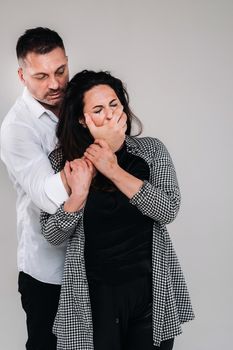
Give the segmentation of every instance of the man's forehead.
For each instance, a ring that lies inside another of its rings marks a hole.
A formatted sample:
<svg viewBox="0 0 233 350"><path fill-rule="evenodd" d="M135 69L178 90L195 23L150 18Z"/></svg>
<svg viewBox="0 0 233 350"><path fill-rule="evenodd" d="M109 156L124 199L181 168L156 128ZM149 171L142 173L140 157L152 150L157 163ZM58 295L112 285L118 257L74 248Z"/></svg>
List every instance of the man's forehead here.
<svg viewBox="0 0 233 350"><path fill-rule="evenodd" d="M67 63L67 57L64 50L60 48L56 48L48 53L42 54L34 52L29 52L23 60L23 65L27 68L35 69L54 70L58 69L60 66L68 64Z"/></svg>

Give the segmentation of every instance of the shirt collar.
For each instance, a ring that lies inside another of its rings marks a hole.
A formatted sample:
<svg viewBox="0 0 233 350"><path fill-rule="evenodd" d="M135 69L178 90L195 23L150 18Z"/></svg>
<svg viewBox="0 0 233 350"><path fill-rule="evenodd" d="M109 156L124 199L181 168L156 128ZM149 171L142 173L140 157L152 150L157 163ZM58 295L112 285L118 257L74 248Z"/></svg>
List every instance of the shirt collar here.
<svg viewBox="0 0 233 350"><path fill-rule="evenodd" d="M23 93L23 99L27 105L31 112L35 117L39 119L40 118L46 114L48 116L53 120L57 122L58 119L56 115L51 111L42 106L30 93L26 87L25 86Z"/></svg>

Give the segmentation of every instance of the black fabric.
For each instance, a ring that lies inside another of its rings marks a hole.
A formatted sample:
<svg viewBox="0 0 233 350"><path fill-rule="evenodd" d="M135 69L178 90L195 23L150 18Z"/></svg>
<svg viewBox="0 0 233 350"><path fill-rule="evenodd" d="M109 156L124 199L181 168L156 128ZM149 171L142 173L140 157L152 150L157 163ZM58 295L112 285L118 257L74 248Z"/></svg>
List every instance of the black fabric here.
<svg viewBox="0 0 233 350"><path fill-rule="evenodd" d="M153 346L152 327L152 303L151 280L151 275L146 277L118 285L111 285L98 281L89 281L89 287L92 310L94 342L94 350L154 350L158 349L169 350L173 349L173 339L168 340L161 343L160 347Z"/></svg>
<svg viewBox="0 0 233 350"><path fill-rule="evenodd" d="M21 300L23 308L26 314L26 318L28 335L28 339L26 345L26 349L31 350L56 350L56 338L54 334L52 334L52 329L55 316L57 311L60 292L60 285L49 284L41 282L22 272L19 272L18 289L21 295Z"/></svg>
<svg viewBox="0 0 233 350"><path fill-rule="evenodd" d="M99 190L91 188L85 208L84 215L85 247L85 258L87 275L88 279L94 279L104 281L110 283L119 283L151 273L152 236L153 224L154 220L142 214L136 207L129 203L129 199L117 189L112 187L109 191ZM119 165L128 172L142 180L149 180L149 168L143 159L127 152L126 147L124 147L116 154L117 156Z"/></svg>

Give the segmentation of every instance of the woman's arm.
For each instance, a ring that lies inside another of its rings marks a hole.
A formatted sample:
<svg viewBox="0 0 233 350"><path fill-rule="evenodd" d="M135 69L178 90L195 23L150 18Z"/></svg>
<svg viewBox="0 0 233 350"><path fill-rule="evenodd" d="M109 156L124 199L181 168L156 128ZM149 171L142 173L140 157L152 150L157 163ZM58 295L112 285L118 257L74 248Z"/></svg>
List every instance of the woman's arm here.
<svg viewBox="0 0 233 350"><path fill-rule="evenodd" d="M51 215L45 212L41 211L40 221L42 233L46 240L53 245L59 245L66 241L75 231L77 225L83 214L83 209L77 212L68 212L64 211L64 205L63 205L57 209L56 213Z"/></svg>
<svg viewBox="0 0 233 350"><path fill-rule="evenodd" d="M92 161L96 168L112 181L118 188L122 192L129 198L131 204L135 205L142 213L164 224L168 224L174 220L178 212L180 204L180 194L175 171L172 161L168 152L161 142L162 152L162 157L159 157L150 163L150 170L152 174L153 182L143 181L128 173L118 165L116 156L111 151L107 144L102 140L96 140L94 144L87 149L85 156Z"/></svg>

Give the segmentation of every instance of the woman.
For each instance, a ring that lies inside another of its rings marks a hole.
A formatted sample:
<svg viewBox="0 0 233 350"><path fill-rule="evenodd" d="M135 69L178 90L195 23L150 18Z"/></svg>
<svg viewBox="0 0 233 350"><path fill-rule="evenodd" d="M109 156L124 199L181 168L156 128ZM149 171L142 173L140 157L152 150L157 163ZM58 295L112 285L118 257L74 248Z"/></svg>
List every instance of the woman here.
<svg viewBox="0 0 233 350"><path fill-rule="evenodd" d="M42 214L42 231L47 240L53 244L60 244L69 237L59 307L53 328L58 340L57 349L133 350L172 349L175 336L181 333L181 324L194 318L188 293L180 267L165 225L173 221L177 214L180 204L180 195L173 163L165 147L159 140L147 137L141 138L130 136L132 120L141 125L130 109L128 96L122 82L106 72L84 71L75 75L68 85L57 132L60 147L51 154L51 161L56 172L65 165L64 173L71 192L69 199L60 207L54 215ZM125 141L115 154L106 141L104 126L120 116L122 108L127 117L127 124L123 130L126 134ZM98 128L102 130L96 140L96 132Z"/></svg>

